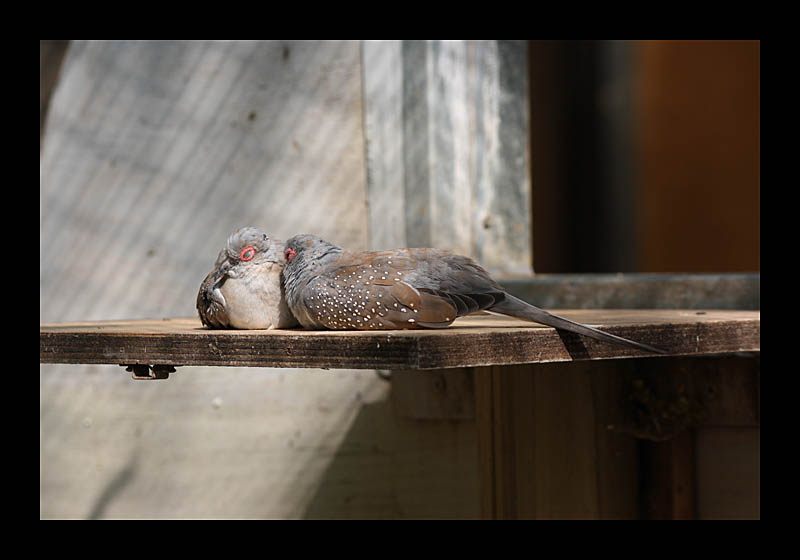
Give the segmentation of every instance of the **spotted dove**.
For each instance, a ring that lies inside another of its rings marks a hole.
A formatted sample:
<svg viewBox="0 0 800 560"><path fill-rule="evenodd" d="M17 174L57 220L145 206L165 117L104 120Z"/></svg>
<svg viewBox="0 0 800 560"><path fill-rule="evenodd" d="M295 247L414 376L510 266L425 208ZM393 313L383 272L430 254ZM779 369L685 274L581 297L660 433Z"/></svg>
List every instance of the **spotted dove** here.
<svg viewBox="0 0 800 560"><path fill-rule="evenodd" d="M507 292L481 267L471 259L448 251L426 248L400 249L372 252L349 252L314 235L304 234L293 237L287 241L285 252L286 265L283 275L288 306L301 325L310 329L378 329L443 328L449 326L456 318L483 310L543 324L604 341L626 345L645 351L661 353L660 349L630 340L554 315L520 300Z"/></svg>
<svg viewBox="0 0 800 560"><path fill-rule="evenodd" d="M289 310L282 293L281 272L284 266L283 242L269 237L253 227L244 227L229 235L226 248L221 249L213 269L202 282L197 298L197 309L202 323L209 328L269 329L297 326L296 321Z"/></svg>

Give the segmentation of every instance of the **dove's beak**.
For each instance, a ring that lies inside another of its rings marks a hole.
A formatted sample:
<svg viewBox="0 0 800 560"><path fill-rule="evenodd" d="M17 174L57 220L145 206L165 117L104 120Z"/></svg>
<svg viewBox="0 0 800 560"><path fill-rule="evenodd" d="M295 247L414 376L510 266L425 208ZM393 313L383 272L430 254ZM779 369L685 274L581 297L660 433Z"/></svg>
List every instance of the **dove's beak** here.
<svg viewBox="0 0 800 560"><path fill-rule="evenodd" d="M213 277L213 283L210 287L207 292L209 298L215 301L224 308L226 304L226 302L220 288L228 277L227 274L231 267L232 266L229 260L225 260L214 270Z"/></svg>
<svg viewBox="0 0 800 560"><path fill-rule="evenodd" d="M224 281L227 276L227 274L230 269L232 265L231 261L226 259L226 260L222 262L215 272L214 280L216 284L221 285Z"/></svg>

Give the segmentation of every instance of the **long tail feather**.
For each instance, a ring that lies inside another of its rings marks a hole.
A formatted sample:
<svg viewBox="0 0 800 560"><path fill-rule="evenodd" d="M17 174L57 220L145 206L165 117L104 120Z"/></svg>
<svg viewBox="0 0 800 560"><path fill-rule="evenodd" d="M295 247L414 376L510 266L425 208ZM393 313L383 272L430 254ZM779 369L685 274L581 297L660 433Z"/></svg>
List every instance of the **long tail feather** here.
<svg viewBox="0 0 800 560"><path fill-rule="evenodd" d="M666 354L665 350L631 340L602 331L598 329L563 318L531 305L507 293L505 298L486 310L539 323L556 328L579 334L599 340L628 346L653 353Z"/></svg>

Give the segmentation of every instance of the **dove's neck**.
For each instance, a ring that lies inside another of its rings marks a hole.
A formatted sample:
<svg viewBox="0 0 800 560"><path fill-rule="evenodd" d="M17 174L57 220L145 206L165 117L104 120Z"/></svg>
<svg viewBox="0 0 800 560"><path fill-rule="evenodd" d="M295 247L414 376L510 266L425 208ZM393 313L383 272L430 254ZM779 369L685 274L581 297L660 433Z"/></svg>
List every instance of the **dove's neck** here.
<svg viewBox="0 0 800 560"><path fill-rule="evenodd" d="M297 254L290 265L285 268L283 272L287 299L290 303L299 302L299 298L309 283L321 274L335 262L341 258L343 252L343 248L333 245L318 247L314 252L304 251Z"/></svg>

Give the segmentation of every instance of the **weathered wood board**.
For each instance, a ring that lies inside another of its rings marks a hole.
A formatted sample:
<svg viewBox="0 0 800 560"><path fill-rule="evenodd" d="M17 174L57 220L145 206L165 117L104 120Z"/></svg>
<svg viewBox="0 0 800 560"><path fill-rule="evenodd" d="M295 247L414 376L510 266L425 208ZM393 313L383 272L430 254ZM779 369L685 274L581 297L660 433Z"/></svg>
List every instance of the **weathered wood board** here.
<svg viewBox="0 0 800 560"><path fill-rule="evenodd" d="M204 365L211 366L304 367L375 369L430 369L650 356L645 352L589 339L536 324L493 315L477 315L460 319L445 330L366 331L308 331L299 329L263 331L208 330L196 318L45 324L40 325L40 363ZM673 355L699 355L760 350L760 311L604 310L565 310L556 312L577 321L598 326L612 333L666 349Z"/></svg>

